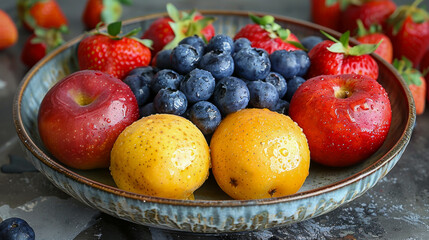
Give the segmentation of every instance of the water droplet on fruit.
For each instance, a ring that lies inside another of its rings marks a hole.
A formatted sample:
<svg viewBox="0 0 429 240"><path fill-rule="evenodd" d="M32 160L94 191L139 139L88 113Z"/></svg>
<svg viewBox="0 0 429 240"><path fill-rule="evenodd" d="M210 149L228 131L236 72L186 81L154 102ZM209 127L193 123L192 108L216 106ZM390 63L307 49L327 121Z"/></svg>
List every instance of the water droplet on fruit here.
<svg viewBox="0 0 429 240"><path fill-rule="evenodd" d="M300 159L300 149L298 143L293 139L289 137L280 137L261 143L264 147L264 153L270 160L270 167L272 171L277 173L281 173L285 171L289 171L295 168L299 165Z"/></svg>
<svg viewBox="0 0 429 240"><path fill-rule="evenodd" d="M174 152L172 157L172 161L177 168L181 170L185 170L187 167L191 165L194 160L196 156L195 151L197 151L193 148L179 148Z"/></svg>

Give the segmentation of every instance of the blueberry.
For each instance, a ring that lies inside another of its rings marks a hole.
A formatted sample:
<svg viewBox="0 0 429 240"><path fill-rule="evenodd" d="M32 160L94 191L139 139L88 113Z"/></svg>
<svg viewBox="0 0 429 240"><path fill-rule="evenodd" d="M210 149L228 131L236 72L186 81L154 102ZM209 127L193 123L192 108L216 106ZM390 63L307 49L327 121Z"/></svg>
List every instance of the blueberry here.
<svg viewBox="0 0 429 240"><path fill-rule="evenodd" d="M130 75L125 78L123 82L129 86L136 98L137 102L139 106L143 105L150 99L151 95L151 90L149 84L148 84L144 81L142 79L139 75Z"/></svg>
<svg viewBox="0 0 429 240"><path fill-rule="evenodd" d="M234 41L234 53L238 52L239 51L244 48L251 48L251 44L250 40L249 40L246 38L240 38Z"/></svg>
<svg viewBox="0 0 429 240"><path fill-rule="evenodd" d="M157 73L154 76L151 83L151 87L152 91L156 94L160 90L166 88L175 89L175 90L179 89L180 83L181 82L183 77L181 75L174 71L170 69L164 69L162 70L161 70Z"/></svg>
<svg viewBox="0 0 429 240"><path fill-rule="evenodd" d="M270 71L271 65L268 54L265 50L261 49L253 48L243 48L233 56L235 68L235 73L238 77L253 81L263 79L268 75Z"/></svg>
<svg viewBox="0 0 429 240"><path fill-rule="evenodd" d="M196 49L200 56L201 57L204 53L205 48L206 44L205 44L204 40L197 35L195 35L193 36L187 37L181 40L178 44L187 44L192 46Z"/></svg>
<svg viewBox="0 0 429 240"><path fill-rule="evenodd" d="M155 110L153 102L152 102L150 103L149 103L143 106L139 107L140 118L141 117L145 117L156 113L156 110Z"/></svg>
<svg viewBox="0 0 429 240"><path fill-rule="evenodd" d="M215 86L215 80L211 73L207 71L200 69L194 69L188 74L184 77L180 85L180 89L186 96L189 103L194 103L200 101L209 99L213 93Z"/></svg>
<svg viewBox="0 0 429 240"><path fill-rule="evenodd" d="M296 76L304 76L307 72L310 66L310 60L308 56L307 52L306 52L302 50L295 50L294 53L299 66L300 66L300 69Z"/></svg>
<svg viewBox="0 0 429 240"><path fill-rule="evenodd" d="M289 102L285 100L281 99L279 99L275 105L273 105L275 106L269 109L272 111L274 111L283 114L287 115L288 114L289 106Z"/></svg>
<svg viewBox="0 0 429 240"><path fill-rule="evenodd" d="M154 76L158 71L159 70L155 67L147 66L144 67L139 67L135 68L129 72L127 76L131 76L134 75L139 76L142 82L146 83L149 86Z"/></svg>
<svg viewBox="0 0 429 240"><path fill-rule="evenodd" d="M278 50L272 53L269 57L272 67L271 69L272 71L280 73L285 79L289 79L295 76L299 73L301 69L294 51Z"/></svg>
<svg viewBox="0 0 429 240"><path fill-rule="evenodd" d="M177 71L179 73L184 75L188 73L198 66L197 65L201 58L196 48L188 44L181 44L174 48L171 53L171 62L173 70Z"/></svg>
<svg viewBox="0 0 429 240"><path fill-rule="evenodd" d="M157 113L164 113L171 114L180 115L184 114L187 108L187 100L185 94L178 90L168 89L161 89L155 97L153 102L154 106L155 109Z"/></svg>
<svg viewBox="0 0 429 240"><path fill-rule="evenodd" d="M305 82L305 79L302 78L297 76L287 81L288 88L285 97L285 101L286 99L289 103L292 98L293 95L301 84Z"/></svg>
<svg viewBox="0 0 429 240"><path fill-rule="evenodd" d="M167 49L165 50L159 51L155 56L153 60L155 62L153 63L157 68L162 69L170 69L172 68L171 59L171 55L172 49Z"/></svg>
<svg viewBox="0 0 429 240"><path fill-rule="evenodd" d="M310 51L314 46L323 41L323 39L321 37L317 36L307 36L309 37L302 38L300 41L303 46L308 50L306 51Z"/></svg>
<svg viewBox="0 0 429 240"><path fill-rule="evenodd" d="M222 34L218 34L211 38L206 47L206 49L205 51L207 52L215 50L219 50L231 54L234 52L234 43L232 39L232 38L227 35Z"/></svg>
<svg viewBox="0 0 429 240"><path fill-rule="evenodd" d="M238 78L230 76L222 79L216 84L215 90L213 94L213 99L214 103L219 109L224 116L228 114L243 109L248 105L249 101L250 94L245 82Z"/></svg>
<svg viewBox="0 0 429 240"><path fill-rule="evenodd" d="M19 218L9 218L0 223L0 239L3 240L33 240L35 239L35 235L34 231L30 225L24 220Z"/></svg>
<svg viewBox="0 0 429 240"><path fill-rule="evenodd" d="M276 104L279 98L279 96L276 88L270 83L259 80L257 81L249 81L247 84L248 90L249 88L250 98L249 105L256 108L273 108Z"/></svg>
<svg viewBox="0 0 429 240"><path fill-rule="evenodd" d="M189 111L189 118L201 131L205 135L212 134L221 121L221 114L218 108L213 104L207 101L199 101L192 106Z"/></svg>
<svg viewBox="0 0 429 240"><path fill-rule="evenodd" d="M199 68L209 71L216 79L221 79L232 75L234 71L234 62L232 57L229 53L219 50L215 50L208 52L204 55L199 63Z"/></svg>
<svg viewBox="0 0 429 240"><path fill-rule="evenodd" d="M272 84L277 90L279 97L279 98L283 98L287 90L287 83L283 76L281 74L274 72L270 72L266 78L265 77L264 81Z"/></svg>

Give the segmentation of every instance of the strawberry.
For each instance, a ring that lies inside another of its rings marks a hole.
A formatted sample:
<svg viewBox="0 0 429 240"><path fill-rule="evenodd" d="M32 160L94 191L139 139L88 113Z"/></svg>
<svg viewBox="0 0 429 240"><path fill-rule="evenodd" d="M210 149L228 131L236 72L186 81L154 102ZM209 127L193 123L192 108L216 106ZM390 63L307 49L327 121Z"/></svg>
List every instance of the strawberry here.
<svg viewBox="0 0 429 240"><path fill-rule="evenodd" d="M412 94L415 103L416 113L418 115L422 114L425 110L426 92L426 88L427 88L425 80L422 75L421 72L414 68L413 67L412 62L403 56L401 60L395 59L393 65L397 70L399 74L400 74L407 84Z"/></svg>
<svg viewBox="0 0 429 240"><path fill-rule="evenodd" d="M390 40L381 30L381 26L379 25L372 25L367 29L366 30L361 20L359 18L358 23L358 29L357 36L355 37L358 41L362 43L375 44L381 42L379 46L375 51L374 53L378 54L381 57L389 63L392 63L392 57L393 53L392 44Z"/></svg>
<svg viewBox="0 0 429 240"><path fill-rule="evenodd" d="M121 16L122 12L122 8L121 4L127 4L127 5L131 4L131 0L88 0L87 2L82 16L82 20L85 25L87 29L92 29L96 27L98 23L102 22L103 23L110 23L118 21Z"/></svg>
<svg viewBox="0 0 429 240"><path fill-rule="evenodd" d="M143 40L132 36L138 33L141 29L136 29L122 36L118 36L121 31L122 23L120 22L115 22L107 25L107 33L102 33L98 31L93 35L86 37L79 43L78 50L78 62L81 70L88 69L102 71L120 79L122 79L134 68L148 65L151 59L150 45L152 41Z"/></svg>
<svg viewBox="0 0 429 240"><path fill-rule="evenodd" d="M343 34L339 40L336 39L322 31L323 34L330 39L321 42L312 48L308 54L311 64L306 77L311 78L320 75L326 75L349 74L353 73L356 74L366 75L376 80L378 77L378 66L376 61L368 54L375 51L380 43L378 44L362 44L352 47L349 46L349 38L350 32L348 31Z"/></svg>
<svg viewBox="0 0 429 240"><path fill-rule="evenodd" d="M52 28L56 28L58 29L64 25L69 24L63 12L58 4L55 0L18 0L18 11L19 17L27 29L32 30L37 27L45 28L49 29Z"/></svg>
<svg viewBox="0 0 429 240"><path fill-rule="evenodd" d="M215 20L211 17L204 17L194 10L188 13L187 12L179 11L170 3L167 6L168 17L163 17L154 21L144 33L141 38L145 39L149 39L153 41L152 50L152 54L154 55L162 49L172 49L183 39L190 36L197 35L208 41L215 35L215 29L211 23Z"/></svg>
<svg viewBox="0 0 429 240"><path fill-rule="evenodd" d="M62 37L62 33L66 32L67 28L65 26L59 29L53 28L49 29L37 28L35 29L33 34L27 39L21 52L21 61L30 68L40 60L48 53L57 47L64 43L64 41Z"/></svg>
<svg viewBox="0 0 429 240"><path fill-rule="evenodd" d="M391 0L352 0L347 6L341 13L340 20L340 29L342 33L348 30L354 32L357 28L357 20L360 19L363 23L363 25L367 28L374 24L384 26L386 21L390 15L394 12L396 8L396 4Z"/></svg>
<svg viewBox="0 0 429 240"><path fill-rule="evenodd" d="M234 37L234 41L240 38L247 38L251 42L251 46L255 48L259 48L264 49L270 54L277 50L294 50L303 49L302 45L299 42L298 38L288 29L283 29L279 24L275 23L274 17L268 15L261 17L250 15L250 17L254 23L252 24L248 24L242 28L236 34Z"/></svg>
<svg viewBox="0 0 429 240"><path fill-rule="evenodd" d="M13 45L17 42L18 38L18 32L15 24L8 14L2 10L0 8L0 33L1 31L0 38L0 50L7 48Z"/></svg>
<svg viewBox="0 0 429 240"><path fill-rule="evenodd" d="M311 18L314 23L336 30L339 30L340 8L340 4L338 0L311 0Z"/></svg>
<svg viewBox="0 0 429 240"><path fill-rule="evenodd" d="M422 0L417 0L411 5L400 6L388 20L388 24L386 32L390 39L391 39L394 51L392 57L400 59L403 55L412 62L414 67L417 67L424 53L424 51L429 45L429 13L423 9L418 7Z"/></svg>

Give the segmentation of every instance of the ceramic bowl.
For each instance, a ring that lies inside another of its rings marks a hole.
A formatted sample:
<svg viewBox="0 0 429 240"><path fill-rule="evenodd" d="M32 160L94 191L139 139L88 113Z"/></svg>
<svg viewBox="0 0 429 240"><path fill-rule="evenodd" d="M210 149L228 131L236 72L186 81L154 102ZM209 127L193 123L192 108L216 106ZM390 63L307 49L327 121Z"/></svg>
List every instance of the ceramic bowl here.
<svg viewBox="0 0 429 240"><path fill-rule="evenodd" d="M139 224L166 229L205 233L233 232L265 229L294 223L321 215L357 198L371 188L392 169L400 158L409 142L415 120L415 110L410 92L395 70L378 56L374 56L380 68L380 76L378 80L388 92L392 107L392 122L391 129L385 142L377 152L360 164L345 168L328 168L312 163L310 169L310 173L303 186L298 193L284 197L255 200L234 200L228 197L217 185L211 176L202 187L195 192L195 200L177 200L141 195L121 190L116 187L107 169L87 171L80 171L66 167L55 160L43 146L37 130L37 114L42 99L51 86L64 77L78 69L76 53L78 43L84 36L82 35L68 42L50 54L29 71L21 83L14 100L13 113L16 130L28 158L40 172L44 174L53 184L71 196L91 207L116 217ZM250 22L247 12L201 11L206 15L213 16L217 19L214 24L217 32L233 36L241 27ZM299 37L311 35L320 35L320 28L338 38L338 33L329 29L303 21L275 15L278 23L288 28ZM157 14L124 21L125 30L140 27L144 30L157 18L165 14Z"/></svg>

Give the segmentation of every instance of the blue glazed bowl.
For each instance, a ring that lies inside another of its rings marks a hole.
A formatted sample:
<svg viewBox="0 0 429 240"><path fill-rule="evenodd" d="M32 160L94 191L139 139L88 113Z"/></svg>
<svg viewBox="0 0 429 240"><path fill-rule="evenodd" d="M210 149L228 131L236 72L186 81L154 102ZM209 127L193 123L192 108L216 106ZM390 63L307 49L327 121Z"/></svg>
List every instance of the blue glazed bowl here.
<svg viewBox="0 0 429 240"><path fill-rule="evenodd" d="M415 109L411 94L403 81L392 66L377 56L373 55L380 68L380 75L378 80L388 92L392 107L392 122L391 129L386 140L380 149L363 163L345 168L328 168L313 163L310 168L310 173L303 186L298 193L284 197L255 200L233 200L223 193L211 176L200 189L195 192L195 200L177 200L146 196L125 191L117 188L107 169L86 171L81 171L69 168L56 161L43 146L37 130L37 115L41 101L51 86L64 77L78 69L76 52L79 41L85 36L82 35L68 42L50 54L29 71L19 86L14 102L13 115L17 133L28 158L40 172L44 174L55 186L87 205L113 216L139 224L166 229L205 233L234 232L266 229L298 222L324 214L362 195L391 170L400 158L409 142L415 120ZM202 11L203 14L216 17L215 26L217 32L233 36L241 27L250 22L247 12ZM303 21L280 16L275 16L278 23L288 28L300 38L309 35L320 35L320 28L338 38L338 33L329 29ZM124 22L124 31L139 27L145 29L157 18L165 14L156 14L129 20Z"/></svg>

